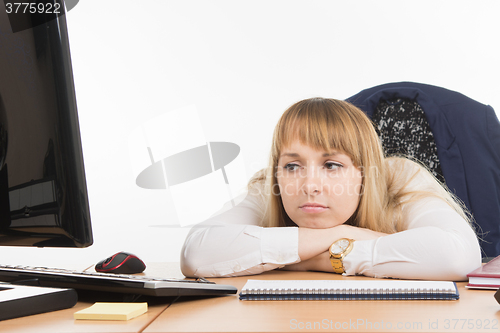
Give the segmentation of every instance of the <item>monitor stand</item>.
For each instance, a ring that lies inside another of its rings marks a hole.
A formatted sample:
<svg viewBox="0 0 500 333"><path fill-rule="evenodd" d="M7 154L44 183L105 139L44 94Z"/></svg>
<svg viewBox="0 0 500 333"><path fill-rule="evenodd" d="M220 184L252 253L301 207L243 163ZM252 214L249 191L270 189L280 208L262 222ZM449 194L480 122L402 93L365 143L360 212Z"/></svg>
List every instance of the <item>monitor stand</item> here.
<svg viewBox="0 0 500 333"><path fill-rule="evenodd" d="M0 282L0 320L4 320L14 318L41 313L59 310L73 307L77 302L78 297L76 291L72 289L42 287L17 285L8 283Z"/></svg>

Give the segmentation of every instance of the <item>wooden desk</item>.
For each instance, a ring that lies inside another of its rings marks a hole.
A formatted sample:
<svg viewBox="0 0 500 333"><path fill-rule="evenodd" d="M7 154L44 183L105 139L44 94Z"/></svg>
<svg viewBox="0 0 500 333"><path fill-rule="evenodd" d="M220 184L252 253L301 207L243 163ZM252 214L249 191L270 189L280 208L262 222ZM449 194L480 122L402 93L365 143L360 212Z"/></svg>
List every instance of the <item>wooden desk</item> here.
<svg viewBox="0 0 500 333"><path fill-rule="evenodd" d="M82 321L73 319L73 313L91 305L91 302L79 302L74 308L0 322L0 332L18 333L99 332L268 332L272 331L281 332L345 331L360 332L498 332L500 328L500 306L493 297L494 291L482 290L466 290L464 282L458 284L461 299L457 301L240 301L236 295L199 299L180 299L171 305L167 302L163 304L150 305L148 313L128 321ZM211 279L217 283L235 285L240 291L248 278L259 279L368 279L363 277L344 277L328 273L271 271L259 276ZM181 278L178 263L167 264L149 264L146 273L152 276Z"/></svg>
<svg viewBox="0 0 500 333"><path fill-rule="evenodd" d="M500 332L500 306L493 297L494 291L465 289L466 282L457 283L461 299L457 301L439 301L435 300L423 301L252 301L240 301L237 295L187 301L183 300L174 303L146 328L144 332L283 332L344 331L357 332ZM272 271L251 278L260 279L368 279L364 277L344 277L333 274L313 272L296 272ZM218 283L234 285L240 291L248 277L210 279Z"/></svg>

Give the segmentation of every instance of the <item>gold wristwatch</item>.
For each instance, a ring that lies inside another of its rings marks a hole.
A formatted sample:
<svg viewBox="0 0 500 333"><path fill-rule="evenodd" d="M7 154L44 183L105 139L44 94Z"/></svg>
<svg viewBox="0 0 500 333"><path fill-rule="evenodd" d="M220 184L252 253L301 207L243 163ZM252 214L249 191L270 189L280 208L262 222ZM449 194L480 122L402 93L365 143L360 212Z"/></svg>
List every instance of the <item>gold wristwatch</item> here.
<svg viewBox="0 0 500 333"><path fill-rule="evenodd" d="M329 249L330 255L330 259L334 272L340 274L345 273L345 269L343 264L343 260L348 253L350 253L353 247L354 239L342 238L336 241L331 245Z"/></svg>

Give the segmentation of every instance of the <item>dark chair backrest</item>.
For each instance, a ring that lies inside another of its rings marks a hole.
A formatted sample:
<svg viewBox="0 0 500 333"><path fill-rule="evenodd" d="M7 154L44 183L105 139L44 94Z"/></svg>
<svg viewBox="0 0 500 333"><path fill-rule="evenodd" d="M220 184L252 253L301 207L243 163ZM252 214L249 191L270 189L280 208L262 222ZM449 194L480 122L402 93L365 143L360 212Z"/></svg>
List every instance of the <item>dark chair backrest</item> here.
<svg viewBox="0 0 500 333"><path fill-rule="evenodd" d="M387 156L396 155L406 155L418 159L464 203L471 213L479 227L480 243L484 256L493 257L500 255L500 123L492 107L478 102L460 93L436 86L411 82L395 82L381 85L366 89L351 97L347 100L365 112L372 120L380 136L382 144Z"/></svg>

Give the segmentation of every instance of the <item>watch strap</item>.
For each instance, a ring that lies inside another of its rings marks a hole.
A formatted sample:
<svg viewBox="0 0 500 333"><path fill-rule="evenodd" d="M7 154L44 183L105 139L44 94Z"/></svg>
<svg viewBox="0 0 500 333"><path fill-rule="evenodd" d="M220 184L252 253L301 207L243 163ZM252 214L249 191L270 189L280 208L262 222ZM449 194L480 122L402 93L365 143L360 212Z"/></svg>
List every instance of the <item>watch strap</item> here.
<svg viewBox="0 0 500 333"><path fill-rule="evenodd" d="M333 268L333 271L338 274L342 274L345 273L345 270L342 259L338 258L334 258L330 257L331 264Z"/></svg>

